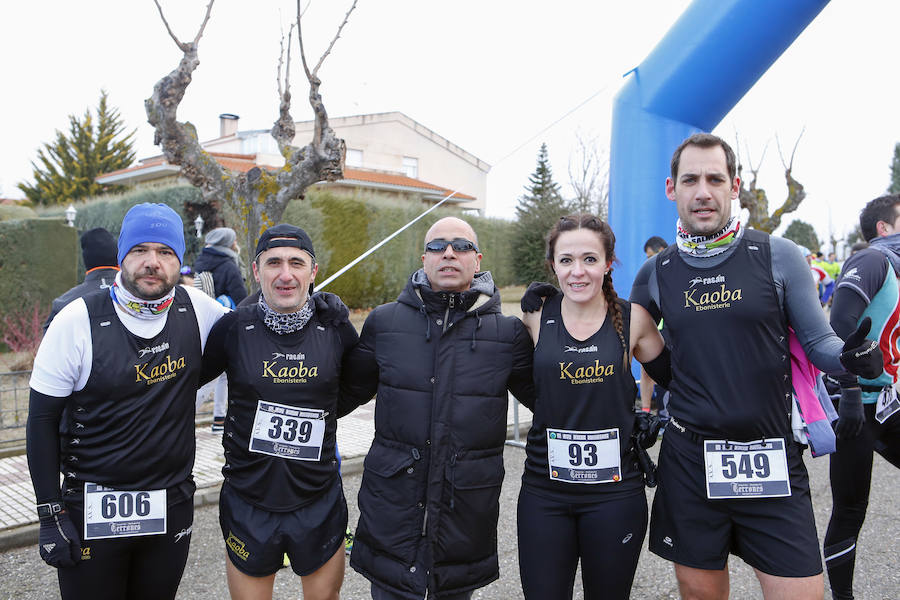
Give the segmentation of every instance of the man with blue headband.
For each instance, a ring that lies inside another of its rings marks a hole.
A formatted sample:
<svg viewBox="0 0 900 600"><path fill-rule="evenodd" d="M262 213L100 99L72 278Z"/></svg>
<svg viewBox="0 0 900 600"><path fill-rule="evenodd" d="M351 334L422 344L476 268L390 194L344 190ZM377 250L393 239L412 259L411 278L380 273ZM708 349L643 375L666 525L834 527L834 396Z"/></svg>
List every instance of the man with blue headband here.
<svg viewBox="0 0 900 600"><path fill-rule="evenodd" d="M62 599L101 598L155 599L174 598L187 560L193 520L194 400L200 374L202 350L211 327L228 310L198 290L177 286L185 247L182 219L167 205L142 203L131 208L124 218L118 240L119 272L113 285L70 302L52 321L37 353L32 374L26 450L40 518L39 551L44 561L57 568Z"/></svg>

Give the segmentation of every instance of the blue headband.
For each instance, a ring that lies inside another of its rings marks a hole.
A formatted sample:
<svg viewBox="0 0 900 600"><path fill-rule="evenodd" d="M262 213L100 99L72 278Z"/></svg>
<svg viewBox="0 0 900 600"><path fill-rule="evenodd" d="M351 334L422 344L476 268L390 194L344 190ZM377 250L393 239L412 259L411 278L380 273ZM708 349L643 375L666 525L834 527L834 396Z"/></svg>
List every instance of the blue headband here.
<svg viewBox="0 0 900 600"><path fill-rule="evenodd" d="M182 219L174 210L164 204L141 203L134 206L128 211L123 220L118 240L118 253L117 257L119 265L134 246L144 243L158 243L166 245L174 251L182 264L185 250L185 245Z"/></svg>

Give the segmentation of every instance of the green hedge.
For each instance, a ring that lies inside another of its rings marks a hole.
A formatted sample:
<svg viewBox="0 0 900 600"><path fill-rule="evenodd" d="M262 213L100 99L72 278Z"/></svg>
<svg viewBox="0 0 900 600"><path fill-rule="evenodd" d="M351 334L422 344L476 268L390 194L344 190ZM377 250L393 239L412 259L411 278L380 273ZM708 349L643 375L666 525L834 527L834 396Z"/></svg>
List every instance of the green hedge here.
<svg viewBox="0 0 900 600"><path fill-rule="evenodd" d="M78 258L80 254L77 231L58 219L25 219L0 222L0 310L4 313L21 309L29 310L36 304L43 308L48 308L53 299L78 283Z"/></svg>
<svg viewBox="0 0 900 600"><path fill-rule="evenodd" d="M0 222L23 219L36 218L37 214L32 208L20 205L0 205Z"/></svg>
<svg viewBox="0 0 900 600"><path fill-rule="evenodd" d="M475 228L484 257L482 269L491 271L497 286L515 284L512 262L514 256L512 223L499 219L463 216L459 209L441 207L423 218L330 284L326 290L339 294L348 305L354 307L369 307L396 299L411 273L421 267L422 246L427 229L437 220L445 216L461 216ZM316 281L321 282L380 241L422 213L428 207L416 201L406 201L378 194L359 194L349 198L324 189L308 190L306 199L289 202L281 221L304 227L313 239L320 268ZM204 203L198 190L190 186L173 186L163 188L137 189L118 196L106 196L77 205L76 227L79 233L95 227L104 227L117 236L124 216L128 209L142 201L168 204L185 219L184 205ZM196 237L192 222L184 221L186 247L185 264L190 264L202 248L202 241ZM79 276L83 275L79 245L76 241L74 253L77 257ZM41 213L62 218L62 208L46 210Z"/></svg>
<svg viewBox="0 0 900 600"><path fill-rule="evenodd" d="M411 273L421 267L421 256L425 233L434 222L445 216L461 216L475 228L483 255L482 269L491 271L498 286L514 284L512 265L512 223L499 219L463 216L459 210L439 208L417 222L331 283L326 289L340 296L351 307L368 307L395 300ZM309 191L305 200L290 202L281 220L303 227L313 239L320 268L316 281L320 283L361 254L419 215L426 207L418 203L411 203L375 195L367 195L365 199L339 197L327 190L313 190Z"/></svg>
<svg viewBox="0 0 900 600"><path fill-rule="evenodd" d="M167 204L181 216L184 223L184 229L186 248L184 264L192 264L194 258L202 248L202 238L198 238L193 223L185 220L184 207L186 203L197 204L205 203L198 189L191 186L184 185L156 188L138 189L114 196L106 196L75 205L77 212L75 225L80 233L96 227L104 227L117 238L123 218L129 209L137 204L146 202Z"/></svg>

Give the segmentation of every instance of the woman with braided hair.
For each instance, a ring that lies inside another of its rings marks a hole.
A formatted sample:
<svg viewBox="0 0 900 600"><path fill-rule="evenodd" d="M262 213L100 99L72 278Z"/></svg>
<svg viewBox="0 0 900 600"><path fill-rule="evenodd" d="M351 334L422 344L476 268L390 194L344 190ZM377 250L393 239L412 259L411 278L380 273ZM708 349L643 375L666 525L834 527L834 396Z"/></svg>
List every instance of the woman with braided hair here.
<svg viewBox="0 0 900 600"><path fill-rule="evenodd" d="M612 283L611 268L615 260L615 236L607 223L589 213L562 217L549 233L547 259L563 293L549 296L535 312L525 312L523 320L535 344L533 377L537 392L533 423L527 439L525 470L518 503L518 539L520 574L526 599L559 600L572 598L576 567L581 559L584 598L628 598L647 526L647 504L642 477L631 442L635 421L636 384L629 368L632 355L645 365L655 380L668 384L668 351L648 311L618 298Z"/></svg>

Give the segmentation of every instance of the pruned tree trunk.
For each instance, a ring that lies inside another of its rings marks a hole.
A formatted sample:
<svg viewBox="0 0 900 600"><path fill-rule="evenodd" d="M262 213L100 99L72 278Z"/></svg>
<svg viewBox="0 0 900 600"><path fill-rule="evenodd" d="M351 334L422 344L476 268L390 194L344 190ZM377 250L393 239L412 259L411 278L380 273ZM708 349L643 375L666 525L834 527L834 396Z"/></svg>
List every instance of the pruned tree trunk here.
<svg viewBox="0 0 900 600"><path fill-rule="evenodd" d="M750 215L749 220L745 225L764 232L771 233L778 228L784 215L796 211L799 206L806 196L804 186L792 176L792 166L796 150L803 133L802 131L796 140L789 163L785 162L782 154L782 163L785 169L785 177L787 185L787 196L781 205L770 215L769 210L769 202L765 190L757 186L757 178L762 158L755 168L751 164L750 169L752 178L747 188L745 185L742 177L739 193L740 206L747 209ZM743 167L738 165L738 176L740 176ZM780 143L778 151L781 155Z"/></svg>
<svg viewBox="0 0 900 600"><path fill-rule="evenodd" d="M333 47L356 5L354 0L330 45L312 71L307 67L300 26L301 13L299 0L297 4L297 18L298 40L304 68L310 86L309 101L315 116L314 139L303 148L293 147L294 123L290 113L291 94L289 80L291 34L287 46L287 62L282 86L281 75L284 53L278 60L278 79L280 100L279 117L271 131L286 162L285 166L273 173L256 167L245 173L233 173L225 169L200 146L195 127L190 123L177 121L177 109L191 80L192 74L199 64L198 45L211 14L214 0L209 1L204 19L193 41L181 42L170 29L158 0L154 0L167 31L184 54L177 68L156 83L152 96L144 102L149 122L155 129L154 143L160 145L167 162L181 166L181 174L193 185L199 188L204 199L211 203L220 203L230 208L241 220L230 225L237 231L247 265L253 258L253 251L259 235L269 227L279 222L289 201L302 197L308 187L319 181L332 181L341 178L346 145L329 126L327 113L319 91L320 81L316 73Z"/></svg>

